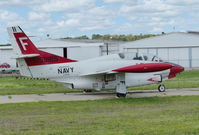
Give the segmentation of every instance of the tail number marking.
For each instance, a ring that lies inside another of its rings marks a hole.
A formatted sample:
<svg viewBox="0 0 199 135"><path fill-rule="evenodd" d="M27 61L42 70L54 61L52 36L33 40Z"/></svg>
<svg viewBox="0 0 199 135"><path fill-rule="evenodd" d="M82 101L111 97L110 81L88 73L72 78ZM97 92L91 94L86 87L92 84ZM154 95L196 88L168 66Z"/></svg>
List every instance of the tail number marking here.
<svg viewBox="0 0 199 135"><path fill-rule="evenodd" d="M21 44L24 51L28 50L26 48L26 46L28 46L28 43L24 42L24 40L28 40L28 38L26 37L20 37L19 40Z"/></svg>

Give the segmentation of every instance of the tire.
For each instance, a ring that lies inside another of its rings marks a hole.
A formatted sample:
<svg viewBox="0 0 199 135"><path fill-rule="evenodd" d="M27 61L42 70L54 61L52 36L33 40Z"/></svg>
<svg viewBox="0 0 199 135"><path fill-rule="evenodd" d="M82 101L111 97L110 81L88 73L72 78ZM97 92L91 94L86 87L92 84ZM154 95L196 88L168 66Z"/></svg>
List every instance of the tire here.
<svg viewBox="0 0 199 135"><path fill-rule="evenodd" d="M91 93L93 91L90 89L84 89L83 92L87 93Z"/></svg>
<svg viewBox="0 0 199 135"><path fill-rule="evenodd" d="M166 89L165 85L161 84L158 86L159 93L160 92L165 92L166 90Z"/></svg>
<svg viewBox="0 0 199 135"><path fill-rule="evenodd" d="M116 96L119 98L125 98L126 96L126 94L122 93L116 93Z"/></svg>

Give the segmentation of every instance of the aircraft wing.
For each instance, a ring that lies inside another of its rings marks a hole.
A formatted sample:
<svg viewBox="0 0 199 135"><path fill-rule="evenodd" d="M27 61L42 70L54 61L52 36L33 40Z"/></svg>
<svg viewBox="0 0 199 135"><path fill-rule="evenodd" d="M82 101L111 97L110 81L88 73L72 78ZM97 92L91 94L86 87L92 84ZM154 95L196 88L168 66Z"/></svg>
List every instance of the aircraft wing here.
<svg viewBox="0 0 199 135"><path fill-rule="evenodd" d="M92 72L79 75L81 76L85 76L94 75L107 74L114 74L119 72L108 70L107 71L103 71L92 73Z"/></svg>
<svg viewBox="0 0 199 135"><path fill-rule="evenodd" d="M101 71L97 71L92 73L93 72L82 74L81 76L91 75L106 74L111 74L123 72L124 73L140 73L155 72L166 70L172 68L172 65L167 63L143 63L145 64L140 64L127 66L114 69Z"/></svg>

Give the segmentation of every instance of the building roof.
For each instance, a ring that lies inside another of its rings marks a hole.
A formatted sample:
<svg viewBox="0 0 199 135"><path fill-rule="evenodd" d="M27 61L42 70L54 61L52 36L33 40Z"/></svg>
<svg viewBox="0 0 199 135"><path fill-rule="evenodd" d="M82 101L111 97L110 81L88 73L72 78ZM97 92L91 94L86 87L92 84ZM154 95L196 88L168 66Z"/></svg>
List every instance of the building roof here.
<svg viewBox="0 0 199 135"><path fill-rule="evenodd" d="M147 38L131 42L130 42L123 44L123 47L127 49L128 48L136 49L147 48L180 48L195 47L199 47L199 34L192 32L175 32L173 33L163 34L159 36Z"/></svg>
<svg viewBox="0 0 199 135"><path fill-rule="evenodd" d="M79 47L94 46L101 46L104 44L102 43L91 43L77 42L61 40L49 39L45 39L47 40L36 41L34 42L38 48L59 48L70 47L68 48Z"/></svg>
<svg viewBox="0 0 199 135"><path fill-rule="evenodd" d="M82 47L97 46L102 46L105 44L102 42L93 42L95 43L91 42L90 43L86 42L82 42L78 41L80 42L76 41L78 42L64 40L48 39L44 40L34 41L33 42L39 49L46 48L63 48L68 47L66 48ZM0 46L0 50L7 49L12 49L12 46Z"/></svg>

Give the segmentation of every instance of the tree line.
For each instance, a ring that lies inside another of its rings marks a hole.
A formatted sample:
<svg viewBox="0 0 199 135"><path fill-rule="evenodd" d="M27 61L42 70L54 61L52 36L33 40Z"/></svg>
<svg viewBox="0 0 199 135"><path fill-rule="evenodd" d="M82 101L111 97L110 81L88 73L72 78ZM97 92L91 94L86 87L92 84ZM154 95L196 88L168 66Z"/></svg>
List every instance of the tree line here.
<svg viewBox="0 0 199 135"><path fill-rule="evenodd" d="M103 35L99 34L93 34L91 38L89 38L89 37L85 35L76 37L67 37L63 39L85 39L100 40L111 40L126 41L133 41L145 38L157 36L156 34L147 34L141 35L143 34L138 35L134 35L130 34L126 35L115 35L107 34Z"/></svg>

